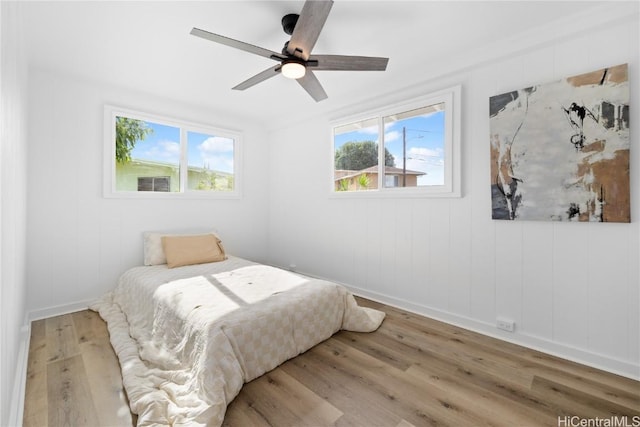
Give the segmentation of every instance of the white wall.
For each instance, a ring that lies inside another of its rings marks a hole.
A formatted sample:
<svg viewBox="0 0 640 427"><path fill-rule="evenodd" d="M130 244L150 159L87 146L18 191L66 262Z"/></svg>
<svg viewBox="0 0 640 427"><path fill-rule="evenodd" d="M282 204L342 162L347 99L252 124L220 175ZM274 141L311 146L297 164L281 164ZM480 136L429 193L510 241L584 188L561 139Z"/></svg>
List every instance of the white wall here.
<svg viewBox="0 0 640 427"><path fill-rule="evenodd" d="M25 319L26 273L25 261L26 211L26 147L27 143L26 126L26 61L23 55L19 4L11 2L0 2L0 151L0 356L0 425L8 425L18 419L18 410L20 398L13 385L20 387L25 372L20 369L24 362L28 334L22 328Z"/></svg>
<svg viewBox="0 0 640 427"><path fill-rule="evenodd" d="M495 221L491 220L488 99L492 95L622 63L630 64L632 123L639 124L639 41L638 4L627 3L624 10L609 14L608 6L571 22L561 21L511 40L506 38L478 55L452 60L450 64L424 63L424 77L434 77L410 88L388 88L387 103L456 85L463 84L462 130L463 194L462 199L337 199L328 197L332 158L329 117L317 118L291 128L276 130L270 134L270 169L271 173L269 254L273 263L286 267L296 263L297 270L343 282L360 294L489 334L636 378L640 378L639 282L640 161L639 132L632 130L631 155L632 224L603 224ZM498 315L516 321L516 333L510 334L494 329ZM366 104L368 109L382 102L378 98Z"/></svg>
<svg viewBox="0 0 640 427"><path fill-rule="evenodd" d="M162 98L59 75L45 70L31 68L29 75L29 112L28 257L28 308L34 318L56 312L56 307L93 300L114 287L118 276L127 268L142 263L142 232L148 230L212 227L218 231L229 253L260 261L264 260L267 242L268 166L264 160L268 157L268 145L262 129L220 112L212 111L192 105L184 105ZM243 197L238 200L140 200L103 198L103 107L105 103L150 113L216 126L243 130L244 164Z"/></svg>

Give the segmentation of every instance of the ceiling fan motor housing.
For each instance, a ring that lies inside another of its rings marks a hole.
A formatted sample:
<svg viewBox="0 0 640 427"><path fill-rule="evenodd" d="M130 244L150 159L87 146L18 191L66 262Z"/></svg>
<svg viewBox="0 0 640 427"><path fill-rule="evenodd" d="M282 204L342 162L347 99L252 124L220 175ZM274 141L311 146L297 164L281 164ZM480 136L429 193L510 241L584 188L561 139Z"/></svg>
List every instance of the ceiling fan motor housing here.
<svg viewBox="0 0 640 427"><path fill-rule="evenodd" d="M298 20L299 16L298 14L287 14L282 18L281 22L284 32L289 35L292 35L296 24Z"/></svg>

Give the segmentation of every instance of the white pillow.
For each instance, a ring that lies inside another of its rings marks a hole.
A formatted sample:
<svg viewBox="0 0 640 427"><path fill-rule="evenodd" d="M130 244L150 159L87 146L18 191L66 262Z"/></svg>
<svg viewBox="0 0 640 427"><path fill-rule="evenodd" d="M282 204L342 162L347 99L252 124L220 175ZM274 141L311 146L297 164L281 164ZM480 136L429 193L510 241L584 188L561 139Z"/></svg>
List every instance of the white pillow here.
<svg viewBox="0 0 640 427"><path fill-rule="evenodd" d="M143 233L144 249L144 265L149 266L156 265L167 264L167 260L162 245L162 237L167 236L189 236L197 234L206 234L202 232L194 232L190 233L186 232L180 233L154 232L149 231ZM209 232L217 237L219 236L214 232Z"/></svg>

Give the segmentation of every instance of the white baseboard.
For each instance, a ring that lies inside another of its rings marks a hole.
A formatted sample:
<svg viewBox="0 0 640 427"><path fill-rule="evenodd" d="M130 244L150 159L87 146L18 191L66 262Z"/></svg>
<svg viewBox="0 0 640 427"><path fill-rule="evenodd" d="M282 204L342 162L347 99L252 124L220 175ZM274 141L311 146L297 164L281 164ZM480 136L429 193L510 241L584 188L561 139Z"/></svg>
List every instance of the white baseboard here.
<svg viewBox="0 0 640 427"><path fill-rule="evenodd" d="M20 343L14 380L14 384L10 409L9 420L9 426L14 427L23 426L24 404L28 359L30 336L30 323L21 328L20 335Z"/></svg>
<svg viewBox="0 0 640 427"><path fill-rule="evenodd" d="M386 295L351 286L345 285L353 294L375 301L456 326L475 332L555 356L561 358L636 380L640 380L640 365L630 362L595 353L582 349L551 341L540 337L519 333L503 332L495 328L496 325L449 313L433 308Z"/></svg>
<svg viewBox="0 0 640 427"><path fill-rule="evenodd" d="M91 303L95 302L95 299L89 300L82 301L35 310L28 312L27 317L28 322L66 314L75 312L87 309Z"/></svg>
<svg viewBox="0 0 640 427"><path fill-rule="evenodd" d="M495 324L454 314L424 305L342 283L332 279L295 270L297 273L324 280L332 281L343 285L355 295L440 321L475 332L571 361L635 380L640 382L640 361L635 363L588 351L584 349L574 347L529 334L506 332L496 329ZM280 268L286 268L273 265Z"/></svg>

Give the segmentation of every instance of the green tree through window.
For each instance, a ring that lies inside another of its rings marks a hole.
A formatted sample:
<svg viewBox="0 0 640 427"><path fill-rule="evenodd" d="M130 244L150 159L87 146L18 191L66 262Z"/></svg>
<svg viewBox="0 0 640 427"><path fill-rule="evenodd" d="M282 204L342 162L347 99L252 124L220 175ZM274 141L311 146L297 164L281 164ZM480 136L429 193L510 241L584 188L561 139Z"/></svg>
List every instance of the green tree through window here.
<svg viewBox="0 0 640 427"><path fill-rule="evenodd" d="M362 170L378 164L378 144L373 141L361 141L355 142L351 141L347 142L335 151L335 169L352 170ZM394 159L389 151L385 148L385 166L395 166Z"/></svg>
<svg viewBox="0 0 640 427"><path fill-rule="evenodd" d="M124 164L131 161L131 152L135 146L136 142L143 140L153 131L144 121L125 117L118 116L116 119L116 159L118 163Z"/></svg>

